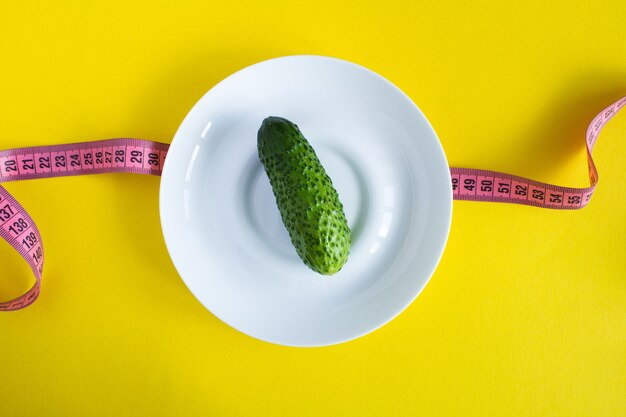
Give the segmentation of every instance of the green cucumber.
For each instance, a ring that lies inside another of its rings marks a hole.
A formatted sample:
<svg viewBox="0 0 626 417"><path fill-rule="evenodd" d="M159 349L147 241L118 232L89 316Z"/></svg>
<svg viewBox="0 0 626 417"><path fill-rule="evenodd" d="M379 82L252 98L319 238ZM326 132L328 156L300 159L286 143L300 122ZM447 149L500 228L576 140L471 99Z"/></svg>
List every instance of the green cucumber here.
<svg viewBox="0 0 626 417"><path fill-rule="evenodd" d="M268 117L263 121L258 133L257 143L259 158L269 178L282 219L297 253L307 266L320 274L331 275L339 271L347 261L351 243L351 235L339 196L314 150L295 124L281 117Z"/></svg>

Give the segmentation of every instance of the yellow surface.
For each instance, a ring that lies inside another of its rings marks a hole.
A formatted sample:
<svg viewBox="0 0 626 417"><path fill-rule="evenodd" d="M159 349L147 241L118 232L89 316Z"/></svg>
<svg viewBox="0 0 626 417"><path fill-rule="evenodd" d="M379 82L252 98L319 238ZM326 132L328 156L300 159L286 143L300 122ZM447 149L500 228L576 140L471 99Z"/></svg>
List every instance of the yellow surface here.
<svg viewBox="0 0 626 417"><path fill-rule="evenodd" d="M327 348L298 349L269 345L236 332L207 312L186 289L170 261L161 235L158 214L158 178L124 175L66 178L7 184L7 188L30 212L42 231L47 256L42 295L35 305L20 312L0 314L0 416L426 416L626 416L626 172L626 114L620 114L604 132L595 154L600 173L600 186L590 206L583 211L563 212L516 206L455 202L451 235L439 268L419 298L398 318L375 333L350 343ZM583 134L593 114L626 92L626 6L616 1L440 1L422 2L325 1L265 3L250 1L53 1L0 1L0 148L130 136L169 142L187 111L214 84L232 72L262 59L300 53L331 55L358 62L386 76L412 97L434 124L452 165L496 169L570 186L586 186ZM0 299L7 300L31 284L27 268L6 244L0 244Z"/></svg>

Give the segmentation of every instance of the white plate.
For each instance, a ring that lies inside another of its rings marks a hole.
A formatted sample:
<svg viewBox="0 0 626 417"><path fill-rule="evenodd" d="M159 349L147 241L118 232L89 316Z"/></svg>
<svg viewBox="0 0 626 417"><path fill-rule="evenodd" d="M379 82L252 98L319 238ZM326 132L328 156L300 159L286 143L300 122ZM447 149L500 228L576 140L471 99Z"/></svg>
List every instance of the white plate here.
<svg viewBox="0 0 626 417"><path fill-rule="evenodd" d="M441 144L424 115L402 91L376 73L343 60L316 56L291 56L261 62L237 72L213 87L190 111L174 138L165 163L160 192L160 213L165 242L176 269L191 291L209 311L231 326L251 336L274 343L297 346L317 346L339 343L356 338L384 325L412 302L427 282L436 267L446 243L451 220L452 196L449 170ZM257 157L257 131L263 119L271 115L284 117L296 123L315 149L339 193L352 233L352 251L346 264L340 272L328 278L309 270L298 257L280 218L268 180Z"/></svg>

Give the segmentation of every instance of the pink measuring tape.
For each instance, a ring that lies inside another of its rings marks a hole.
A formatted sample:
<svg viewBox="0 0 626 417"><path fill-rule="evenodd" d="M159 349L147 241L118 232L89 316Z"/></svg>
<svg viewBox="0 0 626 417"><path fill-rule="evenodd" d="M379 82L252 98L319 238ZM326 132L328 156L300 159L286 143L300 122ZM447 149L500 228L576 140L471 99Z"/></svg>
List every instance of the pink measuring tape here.
<svg viewBox="0 0 626 417"><path fill-rule="evenodd" d="M157 175L161 174L169 145L145 140L124 138L62 145L22 148L0 151L0 182L52 177L119 172ZM586 132L586 145L590 186L583 188L562 187L494 171L463 168L450 168L454 199L461 200L513 203L555 209L579 209L587 205L595 189L598 179L597 171L591 155L601 129L616 113L626 105L626 96L607 107L593 119ZM39 295L44 262L44 254L41 236L34 222L25 209L0 185L0 234L29 264L36 278L34 285L24 294L8 302L0 303L0 311L18 310L32 304Z"/></svg>

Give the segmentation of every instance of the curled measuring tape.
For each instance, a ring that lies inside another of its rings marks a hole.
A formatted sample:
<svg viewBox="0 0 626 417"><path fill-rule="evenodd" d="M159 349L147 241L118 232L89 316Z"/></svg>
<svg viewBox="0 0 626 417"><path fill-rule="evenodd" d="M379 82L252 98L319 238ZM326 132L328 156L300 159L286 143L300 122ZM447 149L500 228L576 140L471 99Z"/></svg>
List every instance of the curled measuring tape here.
<svg viewBox="0 0 626 417"><path fill-rule="evenodd" d="M169 145L146 140L122 138L62 145L22 148L0 151L0 182L52 177L119 172L155 175L161 174ZM590 186L582 188L563 187L540 182L509 174L485 170L462 168L450 168L454 200L464 200L522 204L554 209L580 209L588 204L598 181L598 173L592 158L592 151L602 128L626 103L626 96L601 111L591 122L586 133L586 145ZM36 278L34 285L24 294L10 301L0 303L0 311L9 311L21 309L33 303L39 295L44 262L44 254L41 236L34 222L25 209L0 185L0 234L29 264Z"/></svg>
<svg viewBox="0 0 626 417"><path fill-rule="evenodd" d="M598 173L592 157L592 152L601 130L610 119L621 109L626 105L626 97L623 97L600 112L592 121L587 128L585 141L590 183L589 187L579 188L564 187L536 181L509 174L485 170L462 168L451 168L453 199L490 202L500 202L522 204L554 209L580 209L588 204L598 182Z"/></svg>
<svg viewBox="0 0 626 417"><path fill-rule="evenodd" d="M62 145L24 148L0 151L0 182L5 182L29 179L91 174L119 172L156 175L160 176L169 145L145 140L124 138ZM0 235L25 259L32 269L36 279L35 283L25 294L7 302L0 303L0 311L9 311L23 308L33 303L39 295L44 261L44 254L41 236L34 222L23 207L0 185Z"/></svg>

